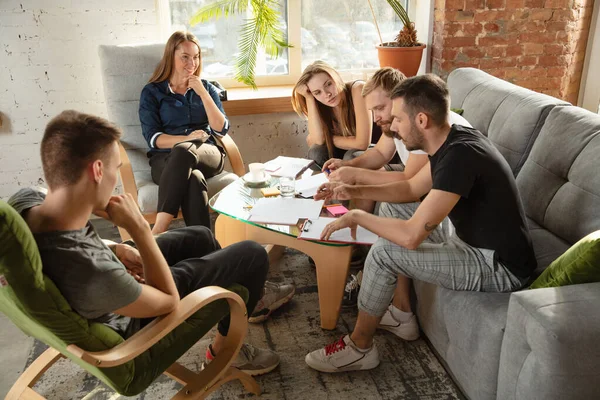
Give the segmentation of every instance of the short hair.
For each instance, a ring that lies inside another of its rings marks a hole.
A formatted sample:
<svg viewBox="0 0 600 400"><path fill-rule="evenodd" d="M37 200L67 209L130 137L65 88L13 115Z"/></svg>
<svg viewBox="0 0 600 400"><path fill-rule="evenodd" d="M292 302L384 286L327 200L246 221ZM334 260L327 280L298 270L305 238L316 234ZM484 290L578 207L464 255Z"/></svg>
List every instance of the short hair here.
<svg viewBox="0 0 600 400"><path fill-rule="evenodd" d="M362 92L362 96L365 97L377 88L381 87L386 93L391 94L393 89L401 82L408 78L400 71L396 69L389 67L384 67L375 72L373 76L367 81L363 88Z"/></svg>
<svg viewBox="0 0 600 400"><path fill-rule="evenodd" d="M75 184L80 178L88 163L96 159L100 159L105 156L108 146L119 139L121 135L121 130L106 119L72 110L66 110L55 117L47 124L41 144L41 156L43 169L47 184L52 189Z"/></svg>
<svg viewBox="0 0 600 400"><path fill-rule="evenodd" d="M426 74L406 79L393 89L391 99L403 98L409 115L413 118L418 112L423 112L429 116L436 125L440 126L444 124L447 120L449 112L449 92L446 83L439 77L433 74Z"/></svg>

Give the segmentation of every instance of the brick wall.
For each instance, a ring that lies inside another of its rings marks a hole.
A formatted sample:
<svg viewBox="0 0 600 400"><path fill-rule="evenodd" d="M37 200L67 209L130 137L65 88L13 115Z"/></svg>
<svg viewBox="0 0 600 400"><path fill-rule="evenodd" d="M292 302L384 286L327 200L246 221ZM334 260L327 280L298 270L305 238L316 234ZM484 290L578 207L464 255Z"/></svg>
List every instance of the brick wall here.
<svg viewBox="0 0 600 400"><path fill-rule="evenodd" d="M475 67L524 87L554 96L576 104L578 95L593 7L593 0L435 0L434 31L432 58L432 71L445 78L452 70L461 67Z"/></svg>

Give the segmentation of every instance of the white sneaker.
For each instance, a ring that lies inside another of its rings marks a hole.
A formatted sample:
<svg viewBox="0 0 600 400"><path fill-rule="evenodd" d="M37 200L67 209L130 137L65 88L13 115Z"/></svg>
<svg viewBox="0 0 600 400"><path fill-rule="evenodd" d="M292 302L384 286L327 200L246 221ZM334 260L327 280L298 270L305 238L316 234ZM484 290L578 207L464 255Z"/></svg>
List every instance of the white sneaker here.
<svg viewBox="0 0 600 400"><path fill-rule="evenodd" d="M236 359L232 362L231 366L236 368L252 376L262 375L270 372L278 366L280 362L280 357L273 351L269 349L264 349L258 348L246 343L243 343ZM206 359L201 365L201 370L203 370L212 360L215 356L212 352L212 347L209 346L206 353Z"/></svg>
<svg viewBox="0 0 600 400"><path fill-rule="evenodd" d="M380 362L378 352L375 343L367 352L358 351L348 334L335 342L321 349L309 353L305 358L307 365L318 371L330 373L333 372L340 372L372 369L378 366Z"/></svg>
<svg viewBox="0 0 600 400"><path fill-rule="evenodd" d="M391 309L392 305L390 305L386 311L379 324L377 328L386 330L394 334L400 338L404 340L411 341L419 339L419 328L415 314L410 318L408 322L400 322L395 319L391 313Z"/></svg>

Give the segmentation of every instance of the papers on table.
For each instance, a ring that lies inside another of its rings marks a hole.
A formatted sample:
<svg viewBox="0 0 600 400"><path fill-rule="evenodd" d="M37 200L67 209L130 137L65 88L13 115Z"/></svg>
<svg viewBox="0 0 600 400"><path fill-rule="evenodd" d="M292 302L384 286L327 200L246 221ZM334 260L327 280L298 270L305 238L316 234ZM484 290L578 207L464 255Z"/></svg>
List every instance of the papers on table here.
<svg viewBox="0 0 600 400"><path fill-rule="evenodd" d="M300 218L316 219L319 217L324 201L315 201L311 199L303 199L278 197L276 198L262 198L258 200L251 210L248 220L252 222L268 224L295 225Z"/></svg>
<svg viewBox="0 0 600 400"><path fill-rule="evenodd" d="M279 156L275 159L265 163L265 170L269 172L273 176L279 177L283 176L290 177L296 177L304 172L315 161L307 159L281 156Z"/></svg>
<svg viewBox="0 0 600 400"><path fill-rule="evenodd" d="M312 198L316 194L319 187L324 183L328 182L328 179L325 173L321 173L306 178L300 179L296 181L296 193L302 197L307 198Z"/></svg>
<svg viewBox="0 0 600 400"><path fill-rule="evenodd" d="M374 244L378 237L375 233L373 233L362 227L358 226L357 228L356 239L352 239L350 228L345 228L333 233L327 241L332 242L367 244ZM302 228L301 233L298 237L299 239L312 240L320 240L321 234L326 226L328 224L336 220L335 218L321 217L319 219L308 219Z"/></svg>

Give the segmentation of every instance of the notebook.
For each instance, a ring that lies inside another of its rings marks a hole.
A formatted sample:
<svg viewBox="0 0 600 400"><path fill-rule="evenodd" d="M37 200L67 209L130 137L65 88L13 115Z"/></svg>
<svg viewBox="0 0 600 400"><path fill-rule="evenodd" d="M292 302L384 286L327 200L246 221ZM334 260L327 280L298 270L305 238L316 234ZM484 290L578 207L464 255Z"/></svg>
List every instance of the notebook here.
<svg viewBox="0 0 600 400"><path fill-rule="evenodd" d="M366 244L374 244L378 238L377 235L360 226L357 227L356 239L352 239L350 228L345 228L335 232L331 235L327 242L349 243ZM302 227L301 232L297 238L307 240L320 240L321 234L326 226L330 223L336 220L335 218L323 217L316 219L308 219Z"/></svg>
<svg viewBox="0 0 600 400"><path fill-rule="evenodd" d="M324 183L328 182L327 174L321 173L315 175L297 180L295 184L296 186L296 193L300 196L304 198L312 198L316 194L319 187Z"/></svg>
<svg viewBox="0 0 600 400"><path fill-rule="evenodd" d="M313 160L300 158L279 156L275 159L265 163L265 170L270 172L272 176L280 177L283 176L296 178L309 168L314 162Z"/></svg>
<svg viewBox="0 0 600 400"><path fill-rule="evenodd" d="M309 199L286 198L282 197L273 198L260 198L252 208L248 220L252 222L268 224L293 225L297 224L298 220L303 218L316 219L319 217L324 201L316 201Z"/></svg>

